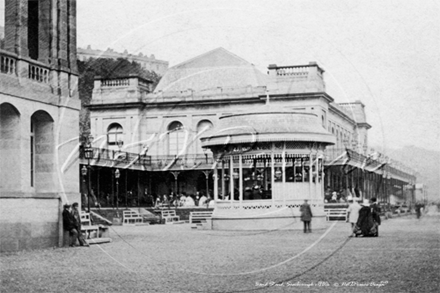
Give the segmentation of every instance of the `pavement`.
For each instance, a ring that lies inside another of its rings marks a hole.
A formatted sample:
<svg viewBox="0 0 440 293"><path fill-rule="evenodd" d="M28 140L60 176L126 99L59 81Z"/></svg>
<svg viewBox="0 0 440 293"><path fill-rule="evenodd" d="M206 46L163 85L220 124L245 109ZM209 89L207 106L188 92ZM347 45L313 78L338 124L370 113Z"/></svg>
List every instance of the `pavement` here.
<svg viewBox="0 0 440 293"><path fill-rule="evenodd" d="M302 292L440 292L440 219L438 215L417 219L411 215L382 221L379 238L349 238L349 224L342 222L329 223L329 228L308 234L297 231L276 230L272 231L220 231L191 229L191 224L138 226L113 226L110 231L111 243L73 248L61 248L0 254L0 292Z"/></svg>

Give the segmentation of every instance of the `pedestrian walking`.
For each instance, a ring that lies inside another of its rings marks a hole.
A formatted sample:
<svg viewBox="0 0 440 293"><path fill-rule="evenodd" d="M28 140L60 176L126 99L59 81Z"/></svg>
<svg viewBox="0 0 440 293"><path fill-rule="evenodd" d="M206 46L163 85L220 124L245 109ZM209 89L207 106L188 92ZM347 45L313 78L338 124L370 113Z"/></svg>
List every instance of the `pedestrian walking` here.
<svg viewBox="0 0 440 293"><path fill-rule="evenodd" d="M73 214L72 216L71 206L67 204L65 206L64 204L64 209L62 214L63 218L63 225L65 230L69 232L69 238L70 236L69 242L69 246L72 247L76 247L75 243L78 236L78 234L77 230L75 226L75 220Z"/></svg>
<svg viewBox="0 0 440 293"><path fill-rule="evenodd" d="M358 202L355 198L354 200L351 196L348 197L349 205L349 206L347 210L347 223L348 221L351 225L351 232L350 237L356 236L355 235L355 226L358 220L359 216L359 212L362 207Z"/></svg>
<svg viewBox="0 0 440 293"><path fill-rule="evenodd" d="M311 233L311 221L313 216L312 213L310 205L308 204L308 200L306 199L300 208L301 216L301 221L303 221L304 225L304 233L308 233L307 232Z"/></svg>
<svg viewBox="0 0 440 293"><path fill-rule="evenodd" d="M368 199L364 199L363 204L362 202L362 207L359 211L359 217L355 228L356 232L355 232L357 237L358 236L362 235L363 237L376 236L377 232L377 225L373 218L372 213L372 209L370 206L370 202Z"/></svg>
<svg viewBox="0 0 440 293"><path fill-rule="evenodd" d="M421 213L423 206L420 202L417 202L415 206L416 214L417 215L417 219L420 219L421 215Z"/></svg>

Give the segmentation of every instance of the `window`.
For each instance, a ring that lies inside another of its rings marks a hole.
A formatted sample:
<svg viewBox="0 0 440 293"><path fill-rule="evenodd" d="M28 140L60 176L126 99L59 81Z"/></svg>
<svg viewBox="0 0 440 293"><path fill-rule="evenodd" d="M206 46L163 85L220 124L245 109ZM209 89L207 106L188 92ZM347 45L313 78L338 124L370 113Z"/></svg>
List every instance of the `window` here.
<svg viewBox="0 0 440 293"><path fill-rule="evenodd" d="M121 125L117 123L112 123L108 128L107 135L107 139L108 145L117 145L118 141L122 141L123 144L123 129Z"/></svg>
<svg viewBox="0 0 440 293"><path fill-rule="evenodd" d="M213 127L213 125L211 121L207 120L202 120L198 123L197 130L197 134L199 134L206 131L207 130Z"/></svg>
<svg viewBox="0 0 440 293"><path fill-rule="evenodd" d="M185 137L185 134L183 130L183 126L181 122L177 121L173 121L168 127L168 154L171 155L176 155L180 152L179 151L183 145Z"/></svg>
<svg viewBox="0 0 440 293"><path fill-rule="evenodd" d="M33 0L28 0L28 34L27 38L28 44L29 56L31 59L38 60L39 50L39 1Z"/></svg>

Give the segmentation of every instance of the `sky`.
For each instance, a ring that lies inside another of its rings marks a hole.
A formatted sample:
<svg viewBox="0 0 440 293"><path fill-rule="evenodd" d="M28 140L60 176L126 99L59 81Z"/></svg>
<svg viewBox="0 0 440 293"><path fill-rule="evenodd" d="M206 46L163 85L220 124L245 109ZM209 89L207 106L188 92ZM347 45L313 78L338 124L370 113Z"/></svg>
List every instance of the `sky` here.
<svg viewBox="0 0 440 293"><path fill-rule="evenodd" d="M337 102L360 100L366 105L367 118L372 127L369 132L369 144L383 151L412 145L432 150L440 150L440 84L440 20L440 5L438 0L346 0L304 0L271 1L257 0L246 1L174 0L77 0L78 46L99 49L111 48L121 52L126 49L130 53L154 54L157 59L169 61L172 66L218 47L222 47L252 63L265 73L268 64L287 65L300 65L315 61L324 68L327 91Z"/></svg>

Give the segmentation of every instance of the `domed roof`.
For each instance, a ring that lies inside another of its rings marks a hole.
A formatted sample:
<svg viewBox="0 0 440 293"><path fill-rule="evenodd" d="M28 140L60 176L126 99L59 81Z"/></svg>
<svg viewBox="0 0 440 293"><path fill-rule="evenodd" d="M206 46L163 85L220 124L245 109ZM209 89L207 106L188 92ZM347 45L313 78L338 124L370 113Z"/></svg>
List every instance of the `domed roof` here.
<svg viewBox="0 0 440 293"><path fill-rule="evenodd" d="M185 91L189 89L196 91L218 88L242 88L250 86L262 86L266 85L267 76L256 69L254 65L226 50L222 48L218 48L194 58L172 67L164 75L157 86L154 92L168 92Z"/></svg>
<svg viewBox="0 0 440 293"><path fill-rule="evenodd" d="M270 107L261 111L228 115L221 117L217 126L205 134L201 139L203 147L207 147L219 145L264 142L280 142L289 141L316 142L326 144L335 144L335 137L322 127L321 122L316 114L290 111Z"/></svg>

